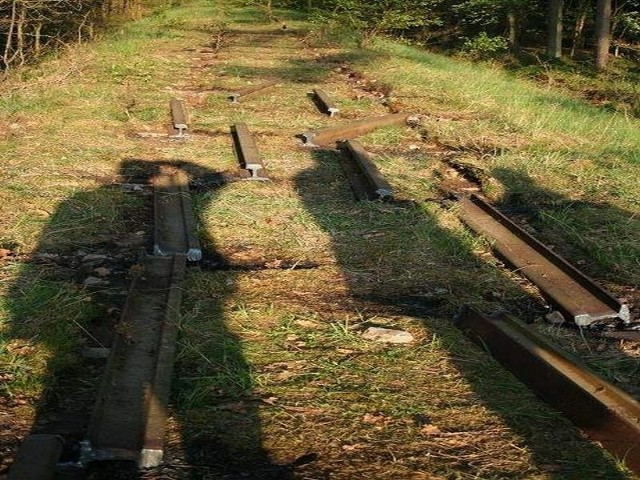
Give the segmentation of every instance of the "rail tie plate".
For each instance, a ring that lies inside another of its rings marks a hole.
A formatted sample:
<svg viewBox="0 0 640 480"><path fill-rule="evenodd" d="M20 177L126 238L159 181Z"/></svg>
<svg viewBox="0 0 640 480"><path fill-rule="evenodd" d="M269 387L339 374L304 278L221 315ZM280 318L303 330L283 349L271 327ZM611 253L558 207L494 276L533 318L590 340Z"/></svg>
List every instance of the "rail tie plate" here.
<svg viewBox="0 0 640 480"><path fill-rule="evenodd" d="M390 199L393 195L393 190L391 186L384 178L361 144L356 140L348 140L337 143L342 153L356 169L352 168L343 163L346 172L351 182L357 198L360 200L377 200Z"/></svg>
<svg viewBox="0 0 640 480"><path fill-rule="evenodd" d="M578 360L558 348L541 335L509 316L489 317L465 306L457 320L457 326L473 340L489 350L490 354L546 402L564 414L578 427L618 458L624 460L629 468L640 475L640 403L591 371Z"/></svg>
<svg viewBox="0 0 640 480"><path fill-rule="evenodd" d="M188 128L188 124L187 117L183 101L176 99L172 99L170 102L170 107L174 131L177 132L173 136L176 138L182 138L186 137L185 132Z"/></svg>
<svg viewBox="0 0 640 480"><path fill-rule="evenodd" d="M478 196L472 195L460 200L460 217L472 230L490 240L496 253L540 288L541 292L560 313L580 326L586 326L599 321L618 318L626 323L630 323L630 314L628 306L621 303L592 280L546 246L534 238Z"/></svg>
<svg viewBox="0 0 640 480"><path fill-rule="evenodd" d="M408 122L410 115L406 113L399 113L376 117L367 118L362 120L344 125L313 131L303 133L302 136L304 144L310 146L327 146L338 141L343 140L352 139L370 132L378 128L386 126L403 124Z"/></svg>
<svg viewBox="0 0 640 480"><path fill-rule="evenodd" d="M234 150L241 167L249 171L251 175L248 179L255 180L267 180L263 173L264 167L254 140L250 133L246 123L237 123L231 127Z"/></svg>
<svg viewBox="0 0 640 480"><path fill-rule="evenodd" d="M158 466L162 461L167 406L168 402L181 299L181 282L184 275L186 260L183 254L168 256L148 256L143 260L143 272L133 281L120 323L121 328L114 342L84 445L81 461L87 463L93 460L135 460L143 468Z"/></svg>
<svg viewBox="0 0 640 480"><path fill-rule="evenodd" d="M160 174L151 179L154 189L154 255L169 255L179 253L185 254L188 261L198 261L202 259L202 250L196 234L195 221L188 184L189 180L185 172L177 168L165 166L161 170Z"/></svg>
<svg viewBox="0 0 640 480"><path fill-rule="evenodd" d="M239 103L240 99L244 98L262 91L277 84L277 80L272 80L255 86L246 88L233 93L229 94L229 100L233 103Z"/></svg>
<svg viewBox="0 0 640 480"><path fill-rule="evenodd" d="M339 111L334 102L330 98L323 90L319 89L313 89L313 97L314 101L320 110L331 117L335 116Z"/></svg>

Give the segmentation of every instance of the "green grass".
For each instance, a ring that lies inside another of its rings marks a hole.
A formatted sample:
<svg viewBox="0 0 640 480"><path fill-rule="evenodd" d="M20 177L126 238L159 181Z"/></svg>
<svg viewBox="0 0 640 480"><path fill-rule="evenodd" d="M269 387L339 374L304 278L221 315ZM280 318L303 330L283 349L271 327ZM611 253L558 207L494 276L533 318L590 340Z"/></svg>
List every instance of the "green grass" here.
<svg viewBox="0 0 640 480"><path fill-rule="evenodd" d="M640 148L635 122L491 68L456 61L383 40L365 52L310 41L307 26L297 13L277 12L288 28L265 22L261 9L233 2L194 0L135 22L124 24L93 45L83 45L36 68L39 73L0 98L0 115L20 126L1 138L0 246L25 255L39 251L67 253L113 241L149 223L149 198L104 186L97 177L116 175L130 160L185 161L213 173L235 172L236 160L226 131L235 120L249 122L272 182L234 182L193 196L203 240L230 264L263 266L300 261L316 263L318 268L305 270L271 269L189 272L184 294L172 398L169 449L177 460L217 479L269 460L286 465L305 453L317 453L318 461L296 468L297 478L529 478L533 479L626 478L623 470L461 335L451 324L452 313L464 302L488 309L509 305L522 311L539 300L532 288L500 266L485 243L464 229L453 211L424 200L438 195L440 161L449 156L481 168L493 201L532 203L541 208L529 221L543 239L552 240L572 261L587 260L586 268L598 279L625 286L635 279L638 199L634 189ZM9 395L35 394L55 386L54 375L78 363L79 329L101 313L96 298L58 273L12 261L1 265L0 282L5 294L0 307L0 367L11 376ZM392 86L399 102L425 116L420 129L384 128L360 139L401 197L417 204L356 203L334 152L300 149L294 134L388 111L377 98L335 70L344 63ZM193 116L193 127L223 133L191 137L187 142L135 138L135 132L162 132L167 127L169 99L182 96ZM417 341L411 346L391 346L365 341L359 333L370 324L411 331ZM345 118L327 119L308 101L307 92L316 85L328 90L340 105ZM234 106L226 100L226 91L277 76L279 87ZM608 357L603 372L623 378L637 373L637 357ZM229 29L217 55L186 49L208 46L221 27ZM395 305L389 297L420 303L416 308ZM194 93L193 86L220 89ZM593 362L604 359L594 348Z"/></svg>

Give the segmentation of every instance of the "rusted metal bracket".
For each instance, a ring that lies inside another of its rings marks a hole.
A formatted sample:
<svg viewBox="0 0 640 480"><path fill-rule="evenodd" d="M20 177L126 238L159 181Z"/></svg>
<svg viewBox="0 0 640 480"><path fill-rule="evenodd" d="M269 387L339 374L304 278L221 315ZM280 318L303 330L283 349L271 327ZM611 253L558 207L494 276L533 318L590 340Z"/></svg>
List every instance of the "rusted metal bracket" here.
<svg viewBox="0 0 640 480"><path fill-rule="evenodd" d="M531 236L477 195L460 198L459 205L459 214L463 222L477 233L487 238L498 255L540 288L541 292L560 313L580 326L586 326L596 322L618 318L626 323L630 323L630 314L628 306L622 304L588 277L542 243Z"/></svg>
<svg viewBox="0 0 640 480"><path fill-rule="evenodd" d="M185 254L189 261L199 261L202 257L202 250L196 234L196 224L191 202L191 198L189 190L189 179L185 172L177 168L167 166L161 168L161 173L152 179L154 190L154 255L170 255L178 253Z"/></svg>
<svg viewBox="0 0 640 480"><path fill-rule="evenodd" d="M242 123L238 123L231 126L231 130L233 141L234 151L241 167L250 172L251 176L246 179L252 180L269 180L264 174L264 166L261 159L255 142L252 137L246 124Z"/></svg>
<svg viewBox="0 0 640 480"><path fill-rule="evenodd" d="M246 88L229 94L228 99L233 103L239 103L240 99L243 99L249 96L262 91L277 84L277 80L271 80L264 83L260 84L256 86Z"/></svg>
<svg viewBox="0 0 640 480"><path fill-rule="evenodd" d="M25 438L20 447L8 474L7 480L54 480L55 476L55 467L59 460L63 450L64 444L64 439L58 435L44 434L31 434Z"/></svg>
<svg viewBox="0 0 640 480"><path fill-rule="evenodd" d="M322 112L332 117L336 115L339 111L335 104L323 90L319 89L313 89L313 98L314 102Z"/></svg>
<svg viewBox="0 0 640 480"><path fill-rule="evenodd" d="M188 124L187 117L183 101L176 99L172 99L170 102L170 107L172 118L173 128L176 133L172 136L175 138L182 138L186 137L185 131L188 129Z"/></svg>
<svg viewBox="0 0 640 480"><path fill-rule="evenodd" d="M355 167L356 173L351 169L345 169L355 191L357 199L379 200L390 199L393 195L393 190L391 186L384 178L361 144L356 140L346 140L338 143L338 147L341 151ZM361 186L364 186L364 193L359 192Z"/></svg>
<svg viewBox="0 0 640 480"><path fill-rule="evenodd" d="M83 444L81 463L89 463L95 460L136 460L140 467L147 468L159 465L162 461L165 428L182 292L181 285L185 270L186 260L183 254L169 256L149 256L144 259L142 271L132 284L121 318L121 329L116 337L111 353L87 434L87 439Z"/></svg>
<svg viewBox="0 0 640 480"><path fill-rule="evenodd" d="M303 133L302 136L304 144L310 146L326 146L332 143L342 140L352 139L370 132L378 128L386 126L403 124L408 122L410 115L406 113L398 113L377 117L372 117L344 125L313 131Z"/></svg>
<svg viewBox="0 0 640 480"><path fill-rule="evenodd" d="M591 371L579 361L561 350L541 335L509 316L489 317L467 307L462 310L456 322L458 327L473 340L488 349L492 356L546 402L563 413L578 427L618 458L624 461L630 469L640 475L640 403Z"/></svg>

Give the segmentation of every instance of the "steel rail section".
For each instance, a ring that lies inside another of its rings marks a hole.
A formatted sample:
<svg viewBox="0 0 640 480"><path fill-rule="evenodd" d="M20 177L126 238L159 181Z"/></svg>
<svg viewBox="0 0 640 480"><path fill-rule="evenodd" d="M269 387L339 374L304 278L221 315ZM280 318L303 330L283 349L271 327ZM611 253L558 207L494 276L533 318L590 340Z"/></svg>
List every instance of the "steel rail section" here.
<svg viewBox="0 0 640 480"><path fill-rule="evenodd" d="M591 371L579 361L557 347L544 337L510 316L502 315L495 317L486 316L471 308L465 306L456 320L457 326L473 340L489 350L491 355L546 402L564 414L593 440L599 442L616 457L624 461L635 473L640 474L640 403L630 396Z"/></svg>
<svg viewBox="0 0 640 480"><path fill-rule="evenodd" d="M327 93L320 89L313 89L313 97L314 101L318 107L321 111L331 117L335 116L340 111L335 104L330 98Z"/></svg>
<svg viewBox="0 0 640 480"><path fill-rule="evenodd" d="M250 180L266 180L267 178L263 175L264 167L254 140L250 133L249 129L245 123L238 123L231 126L231 130L233 141L234 151L241 167L249 171L251 175Z"/></svg>
<svg viewBox="0 0 640 480"><path fill-rule="evenodd" d="M160 174L151 179L154 190L154 255L170 255L178 253L184 253L189 261L198 261L202 259L202 250L196 234L196 224L191 201L188 176L182 170L172 167L162 167Z"/></svg>
<svg viewBox="0 0 640 480"><path fill-rule="evenodd" d="M30 434L22 443L8 473L7 480L54 480L55 476L55 467L59 460L63 450L64 444L64 440L60 435L42 434Z"/></svg>
<svg viewBox="0 0 640 480"><path fill-rule="evenodd" d="M622 304L588 277L540 242L531 236L477 195L460 198L459 207L459 214L463 222L474 231L490 240L494 251L518 271L539 287L542 293L559 312L580 326L586 326L599 321L618 318L626 323L630 323L630 314L628 306Z"/></svg>
<svg viewBox="0 0 640 480"><path fill-rule="evenodd" d="M120 328L113 345L87 434L87 439L83 444L81 462L85 464L95 460L134 460L143 468L158 466L162 460L166 416L182 292L180 287L185 271L186 260L183 254L168 256L147 256L143 262L143 270L133 282L121 317Z"/></svg>
<svg viewBox="0 0 640 480"><path fill-rule="evenodd" d="M368 200L389 199L393 197L393 189L389 183L383 177L375 163L372 161L360 142L356 140L347 140L338 143L338 147L345 156L353 162L358 172L354 175L359 175L365 180L357 183L365 185L365 195ZM350 171L347 171L348 176L353 177L353 174L349 175Z"/></svg>
<svg viewBox="0 0 640 480"><path fill-rule="evenodd" d="M372 117L343 125L319 130L306 132L302 134L302 138L305 145L310 146L327 146L338 141L343 140L352 139L370 132L378 128L393 125L406 124L410 117L408 113L398 113L377 117Z"/></svg>
<svg viewBox="0 0 640 480"><path fill-rule="evenodd" d="M244 98L262 91L273 86L277 84L277 80L272 80L255 86L246 88L229 94L228 99L233 103L239 103L240 99Z"/></svg>
<svg viewBox="0 0 640 480"><path fill-rule="evenodd" d="M185 136L184 132L188 129L188 124L187 117L183 101L178 99L172 99L170 102L170 108L172 119L173 127L177 132L176 137L183 137Z"/></svg>

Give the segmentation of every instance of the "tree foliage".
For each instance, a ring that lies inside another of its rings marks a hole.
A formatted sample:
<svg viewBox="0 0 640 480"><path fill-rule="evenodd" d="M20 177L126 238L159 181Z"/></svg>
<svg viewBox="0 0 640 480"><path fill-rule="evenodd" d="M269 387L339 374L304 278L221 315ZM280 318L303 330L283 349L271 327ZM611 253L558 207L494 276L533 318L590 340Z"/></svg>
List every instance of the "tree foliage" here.
<svg viewBox="0 0 640 480"><path fill-rule="evenodd" d="M115 17L134 17L140 15L146 4L145 0L0 0L0 70L6 71L12 66L22 64L30 57L70 41L81 41L92 38L98 29L107 23L108 19Z"/></svg>

